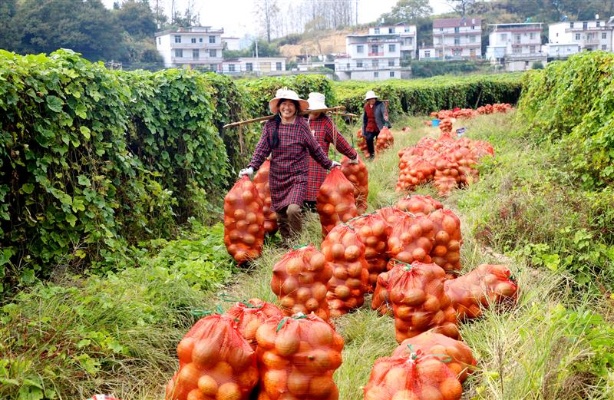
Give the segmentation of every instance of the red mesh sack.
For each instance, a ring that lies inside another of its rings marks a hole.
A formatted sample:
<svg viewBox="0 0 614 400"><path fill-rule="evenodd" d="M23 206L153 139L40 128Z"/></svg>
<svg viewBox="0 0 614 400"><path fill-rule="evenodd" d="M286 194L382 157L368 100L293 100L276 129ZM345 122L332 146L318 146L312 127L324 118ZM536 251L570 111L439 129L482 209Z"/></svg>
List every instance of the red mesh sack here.
<svg viewBox="0 0 614 400"><path fill-rule="evenodd" d="M377 211L382 217L388 226L392 228L397 224L398 220L406 217L408 213L406 213L394 206L389 206L381 208Z"/></svg>
<svg viewBox="0 0 614 400"><path fill-rule="evenodd" d="M369 157L370 156L367 145L366 140L363 135L362 133L362 129L359 129L356 134L357 140L357 145L365 157Z"/></svg>
<svg viewBox="0 0 614 400"><path fill-rule="evenodd" d="M346 222L358 215L354 195L354 186L345 176L340 168L333 168L327 176L318 191L316 199L316 205L322 227L323 236L326 236L334 226L340 223Z"/></svg>
<svg viewBox="0 0 614 400"><path fill-rule="evenodd" d="M368 287L369 277L368 265L365 259L365 247L351 226L343 224L333 228L328 234L321 245L321 250L327 261L333 266L333 274L327 284L328 288L327 299L331 317L338 317L351 311L363 305L365 293Z"/></svg>
<svg viewBox="0 0 614 400"><path fill-rule="evenodd" d="M386 270L386 266L389 258L386 251L388 236L392 228L387 224L382 216L378 213L373 213L353 219L347 223L353 226L358 237L365 246L365 258L367 265L369 276L367 292L372 292L375 288L379 274Z"/></svg>
<svg viewBox="0 0 614 400"><path fill-rule="evenodd" d="M257 331L258 346L257 355L261 373L259 400L278 400L285 399L308 400L339 400L339 391L333 379L334 372L342 363L343 338L326 322L312 314L306 316L298 314L292 317L286 317L282 319L272 318L266 321Z"/></svg>
<svg viewBox="0 0 614 400"><path fill-rule="evenodd" d="M395 330L396 338L399 343L406 339L417 335L430 329L456 339L459 335L455 310L452 306L449 298L445 293L444 289L445 271L433 263L428 264L415 262L410 265L403 263L395 262L395 266L391 270L396 268L401 270L394 273L394 279L389 282L389 294L395 320Z"/></svg>
<svg viewBox="0 0 614 400"><path fill-rule="evenodd" d="M383 127L380 131L377 137L376 144L376 152L382 152L387 149L392 147L394 144L394 138L391 132L388 127Z"/></svg>
<svg viewBox="0 0 614 400"><path fill-rule="evenodd" d="M352 164L348 158L344 156L341 161L342 167L342 171L345 176L354 186L354 196L357 210L357 214L362 214L367 210L368 187L368 171L366 166L359 156L357 164Z"/></svg>
<svg viewBox="0 0 614 400"><path fill-rule="evenodd" d="M508 267L501 265L482 264L468 273L455 279L451 279L445 282L445 290L452 303L453 307L456 309L459 320L471 319L481 317L483 308L488 308L493 304L497 304L515 302L517 298L518 288L516 284L511 278L511 272Z"/></svg>
<svg viewBox="0 0 614 400"><path fill-rule="evenodd" d="M224 313L236 321L237 328L242 335L255 351L256 345L256 332L259 326L270 317L274 316L283 317L283 313L276 305L269 303L257 298L253 298L243 302L237 302Z"/></svg>
<svg viewBox="0 0 614 400"><path fill-rule="evenodd" d="M433 222L428 217L423 215L413 216L404 213L397 221L393 227L388 240L388 253L391 258L407 263L411 263L415 261L430 263L431 261L430 253L433 247L435 240L435 234Z"/></svg>
<svg viewBox="0 0 614 400"><path fill-rule="evenodd" d="M465 381L468 375L474 370L477 363L470 348L463 342L432 331L427 331L414 337L406 339L393 351L392 356L409 356L413 353L419 351L426 355L443 356L447 366L454 373L461 383Z"/></svg>
<svg viewBox="0 0 614 400"><path fill-rule="evenodd" d="M258 382L259 376L255 352L237 329L233 319L224 315L212 315L201 319L191 328L178 345L177 349L180 365L178 372L168 383L166 389L166 400L179 400L229 398L247 400Z"/></svg>
<svg viewBox="0 0 614 400"><path fill-rule="evenodd" d="M388 289L390 282L394 280L397 274L401 273L401 268L392 268L388 271L383 272L378 275L375 289L372 298L371 307L373 310L377 310L380 315L388 315L393 316L393 311Z"/></svg>
<svg viewBox="0 0 614 400"><path fill-rule="evenodd" d="M264 236L263 224L264 222L263 205L255 185L246 175L238 180L225 197L224 202L224 242L229 254L240 264L260 256L262 251Z"/></svg>
<svg viewBox="0 0 614 400"><path fill-rule="evenodd" d="M452 211L448 209L439 209L428 215L434 226L435 236L434 245L430 253L432 261L444 269L450 277L455 277L462 268L460 260L460 248L462 244L461 225L460 218Z"/></svg>
<svg viewBox="0 0 614 400"><path fill-rule="evenodd" d="M408 356L385 357L377 359L372 369L368 383L364 388L364 400L429 400L433 399L444 400L460 400L462 395L462 385L444 361L434 355L424 355L419 351Z"/></svg>
<svg viewBox="0 0 614 400"><path fill-rule="evenodd" d="M427 195L410 195L406 197L401 199L397 202L396 207L403 211L409 212L415 215L428 215L436 210L443 208L443 204L440 202Z"/></svg>
<svg viewBox="0 0 614 400"><path fill-rule="evenodd" d="M263 209L264 221L263 225L265 234L269 234L272 235L276 233L278 228L277 221L277 214L271 208L271 197L269 183L270 160L268 158L258 170L254 177L253 182L256 187L260 197L263 202Z"/></svg>
<svg viewBox="0 0 614 400"><path fill-rule="evenodd" d="M317 250L312 244L304 247L287 252L281 260L274 265L273 274L270 285L272 290L278 297L283 313L289 316L301 312L305 314L314 313L324 320L328 321L330 316L329 307L326 298L328 289L327 285L333 273L333 268L322 253Z"/></svg>
<svg viewBox="0 0 614 400"><path fill-rule="evenodd" d="M435 172L435 168L432 163L427 160L423 157L418 155L412 155L409 153L405 153L401 158L399 162L399 177L397 181L396 190L397 192L414 190L416 186L424 184L432 180Z"/></svg>

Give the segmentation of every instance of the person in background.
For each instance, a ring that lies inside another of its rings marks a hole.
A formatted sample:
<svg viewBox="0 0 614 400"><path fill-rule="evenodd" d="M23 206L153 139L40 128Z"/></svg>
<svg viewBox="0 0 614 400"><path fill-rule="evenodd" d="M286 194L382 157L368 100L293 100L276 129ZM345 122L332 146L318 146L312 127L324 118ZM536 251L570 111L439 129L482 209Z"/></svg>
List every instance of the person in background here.
<svg viewBox="0 0 614 400"><path fill-rule="evenodd" d="M306 196L308 181L309 160L312 158L327 171L341 164L329 159L311 133L307 121L298 114L308 108L308 102L300 98L294 91L283 88L277 91L275 96L269 103L269 108L275 116L264 124L263 131L248 167L239 171L239 177L246 175L251 176L262 164L270 154L270 162L269 183L271 195L271 207L278 215L279 230L285 246L289 246L293 240L297 238L302 230L302 207Z"/></svg>
<svg viewBox="0 0 614 400"><path fill-rule="evenodd" d="M351 163L358 163L358 154L347 141L338 131L335 127L332 120L324 111L328 108L325 103L325 95L317 92L311 92L308 98L308 109L309 113L308 118L309 126L312 134L323 150L325 154L328 154L330 145L332 143L339 152L349 158ZM312 211L316 211L316 199L318 191L325 179L328 172L317 163L314 159L310 158L309 162L308 185L305 203L305 207Z"/></svg>
<svg viewBox="0 0 614 400"><path fill-rule="evenodd" d="M375 153L375 149L374 142L382 128L388 125L388 117L384 103L378 100L378 96L371 90L366 93L363 117L362 133L366 141L369 154L369 160L373 160Z"/></svg>

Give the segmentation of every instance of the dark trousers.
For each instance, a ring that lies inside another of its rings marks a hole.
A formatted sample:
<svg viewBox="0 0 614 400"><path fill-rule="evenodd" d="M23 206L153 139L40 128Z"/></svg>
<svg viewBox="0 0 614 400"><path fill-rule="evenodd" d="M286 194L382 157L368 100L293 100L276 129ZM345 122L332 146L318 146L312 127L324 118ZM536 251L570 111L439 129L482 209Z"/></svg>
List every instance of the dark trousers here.
<svg viewBox="0 0 614 400"><path fill-rule="evenodd" d="M370 158L374 157L375 153L374 145L374 141L377 137L379 133L380 132L366 132L364 135L367 144L367 148L369 153Z"/></svg>

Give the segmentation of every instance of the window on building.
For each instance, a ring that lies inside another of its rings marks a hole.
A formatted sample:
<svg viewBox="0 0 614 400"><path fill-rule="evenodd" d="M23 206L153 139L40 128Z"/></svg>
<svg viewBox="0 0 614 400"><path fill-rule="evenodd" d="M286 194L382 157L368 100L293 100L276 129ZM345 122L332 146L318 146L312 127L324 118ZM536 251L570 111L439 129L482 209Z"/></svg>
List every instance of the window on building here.
<svg viewBox="0 0 614 400"><path fill-rule="evenodd" d="M500 35L500 38L502 42L506 42L507 40L507 35L508 34L504 33Z"/></svg>
<svg viewBox="0 0 614 400"><path fill-rule="evenodd" d="M600 21L596 21L596 27L600 27Z"/></svg>
<svg viewBox="0 0 614 400"><path fill-rule="evenodd" d="M380 29L378 28L374 28L374 32L375 34L379 34L380 33Z"/></svg>
<svg viewBox="0 0 614 400"><path fill-rule="evenodd" d="M228 67L229 72L235 72L235 64L229 64Z"/></svg>
<svg viewBox="0 0 614 400"><path fill-rule="evenodd" d="M583 23L583 30L587 30L588 28L588 23L589 22L585 21Z"/></svg>
<svg viewBox="0 0 614 400"><path fill-rule="evenodd" d="M407 25L405 28L404 26L404 31L405 33L409 33L410 31L410 29Z"/></svg>
<svg viewBox="0 0 614 400"><path fill-rule="evenodd" d="M209 66L209 70L212 71L217 71L217 65L215 64L210 64Z"/></svg>
<svg viewBox="0 0 614 400"><path fill-rule="evenodd" d="M203 43L203 39L201 36L199 39L199 43Z"/></svg>
<svg viewBox="0 0 614 400"><path fill-rule="evenodd" d="M373 45L372 47L371 45L371 50L370 55L379 55L379 46L377 45Z"/></svg>
<svg viewBox="0 0 614 400"><path fill-rule="evenodd" d="M406 43L409 45L413 45L414 38L412 37L406 39Z"/></svg>
<svg viewBox="0 0 614 400"><path fill-rule="evenodd" d="M282 62L276 62L276 69L277 71L281 71L282 69Z"/></svg>
<svg viewBox="0 0 614 400"><path fill-rule="evenodd" d="M390 71L390 77L394 77L395 76L395 72L394 71Z"/></svg>
<svg viewBox="0 0 614 400"><path fill-rule="evenodd" d="M364 53L364 45L357 45L356 49L357 51L357 53Z"/></svg>
<svg viewBox="0 0 614 400"><path fill-rule="evenodd" d="M513 47L512 52L514 54L521 54L521 47Z"/></svg>
<svg viewBox="0 0 614 400"><path fill-rule="evenodd" d="M196 38L191 38L191 43L195 44L196 42Z"/></svg>
<svg viewBox="0 0 614 400"><path fill-rule="evenodd" d="M569 25L572 30L574 27L574 22L570 22Z"/></svg>
<svg viewBox="0 0 614 400"><path fill-rule="evenodd" d="M575 34L575 39L576 41L580 41L581 39L581 35L578 33Z"/></svg>
<svg viewBox="0 0 614 400"><path fill-rule="evenodd" d="M217 50L215 49L209 49L209 56L212 57L217 57Z"/></svg>
<svg viewBox="0 0 614 400"><path fill-rule="evenodd" d="M158 41L159 46L161 43L161 38L159 37L157 39Z"/></svg>
<svg viewBox="0 0 614 400"><path fill-rule="evenodd" d="M520 44L521 42L521 35L517 34L518 35L514 35L514 41L516 44Z"/></svg>
<svg viewBox="0 0 614 400"><path fill-rule="evenodd" d="M181 49L175 49L175 57L178 58L182 58L183 56L183 50Z"/></svg>
<svg viewBox="0 0 614 400"><path fill-rule="evenodd" d="M372 60L372 67L374 68L378 68L379 66L379 60Z"/></svg>
<svg viewBox="0 0 614 400"><path fill-rule="evenodd" d="M425 59L426 58L430 58L431 56L430 50L429 52L428 50L424 52Z"/></svg>
<svg viewBox="0 0 614 400"><path fill-rule="evenodd" d="M395 65L395 60L388 60L388 66L390 67L394 67Z"/></svg>
<svg viewBox="0 0 614 400"><path fill-rule="evenodd" d="M536 33L531 32L529 35L530 40L534 40L536 35L534 34Z"/></svg>
<svg viewBox="0 0 614 400"><path fill-rule="evenodd" d="M394 32L394 28L388 28L388 33L393 34Z"/></svg>
<svg viewBox="0 0 614 400"><path fill-rule="evenodd" d="M604 39L607 39L607 34L606 32L602 32L602 37L600 38Z"/></svg>
<svg viewBox="0 0 614 400"><path fill-rule="evenodd" d="M349 71L351 65L349 64L351 63L347 63L346 66L346 67Z"/></svg>
<svg viewBox="0 0 614 400"><path fill-rule="evenodd" d="M460 28L459 27L455 27L454 29L454 33L460 33Z"/></svg>
<svg viewBox="0 0 614 400"><path fill-rule="evenodd" d="M452 51L453 55L453 56L458 57L462 56L462 50L460 49L455 49Z"/></svg>
<svg viewBox="0 0 614 400"><path fill-rule="evenodd" d="M246 63L246 71L251 71L249 72L253 71L253 64L251 63Z"/></svg>
<svg viewBox="0 0 614 400"><path fill-rule="evenodd" d="M389 44L389 46L388 51L391 52L395 52L396 50L396 45L394 44Z"/></svg>
<svg viewBox="0 0 614 400"><path fill-rule="evenodd" d="M476 41L476 37L477 36L473 35L469 37L469 42L471 43L475 43Z"/></svg>
<svg viewBox="0 0 614 400"><path fill-rule="evenodd" d="M199 58L199 49L193 49L192 52L192 57L194 60L198 60Z"/></svg>
<svg viewBox="0 0 614 400"><path fill-rule="evenodd" d="M358 69L359 68L362 68L363 66L363 62L361 61L357 61L356 65Z"/></svg>
<svg viewBox="0 0 614 400"><path fill-rule="evenodd" d="M607 50L607 44L606 46L605 44L601 46L601 50Z"/></svg>
<svg viewBox="0 0 614 400"><path fill-rule="evenodd" d="M374 78L378 78L379 77L379 73L380 72L376 71L374 73Z"/></svg>
<svg viewBox="0 0 614 400"><path fill-rule="evenodd" d="M181 37L180 35L176 35L175 37L174 35L174 42L177 43L181 43Z"/></svg>
<svg viewBox="0 0 614 400"><path fill-rule="evenodd" d="M456 36L455 38L454 36L454 44L456 45L460 45L461 42L460 37Z"/></svg>
<svg viewBox="0 0 614 400"><path fill-rule="evenodd" d="M529 49L532 54L536 52L536 47L534 46L530 46Z"/></svg>
<svg viewBox="0 0 614 400"><path fill-rule="evenodd" d="M209 43L213 43L212 44L216 43L216 37L214 36L209 36Z"/></svg>

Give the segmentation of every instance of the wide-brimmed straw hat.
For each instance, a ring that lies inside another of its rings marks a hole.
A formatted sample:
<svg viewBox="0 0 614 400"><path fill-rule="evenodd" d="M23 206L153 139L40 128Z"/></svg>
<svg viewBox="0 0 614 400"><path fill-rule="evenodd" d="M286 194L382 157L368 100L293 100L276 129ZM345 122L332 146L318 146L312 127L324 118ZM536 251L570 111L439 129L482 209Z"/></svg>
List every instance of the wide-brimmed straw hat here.
<svg viewBox="0 0 614 400"><path fill-rule="evenodd" d="M378 96L373 92L375 91L370 90L366 93L364 101L374 98L378 98Z"/></svg>
<svg viewBox="0 0 614 400"><path fill-rule="evenodd" d="M273 114L277 114L278 110L278 106L279 100L283 99L294 100L298 102L300 106L300 111L304 111L308 108L309 104L306 100L301 99L296 92L293 91L286 88L282 88L277 90L275 97L269 102L269 106L270 110Z"/></svg>
<svg viewBox="0 0 614 400"><path fill-rule="evenodd" d="M311 111L315 111L324 109L328 109L328 108L325 103L325 95L321 93L313 92L308 95L309 96L307 100L309 105L308 110Z"/></svg>

